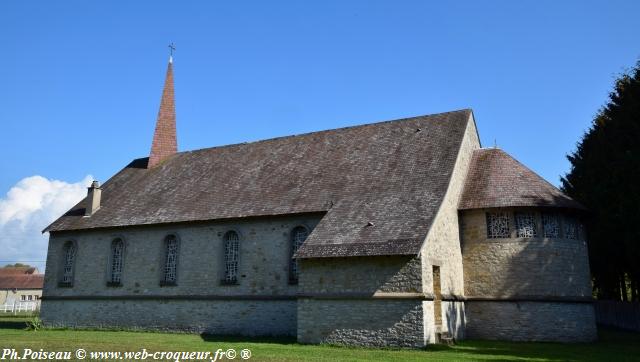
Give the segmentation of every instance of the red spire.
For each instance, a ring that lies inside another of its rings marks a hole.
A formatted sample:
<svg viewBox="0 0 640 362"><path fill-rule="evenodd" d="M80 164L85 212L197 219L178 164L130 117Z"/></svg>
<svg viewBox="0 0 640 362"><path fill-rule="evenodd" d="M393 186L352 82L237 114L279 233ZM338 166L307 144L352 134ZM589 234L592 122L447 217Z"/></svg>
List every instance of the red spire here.
<svg viewBox="0 0 640 362"><path fill-rule="evenodd" d="M174 90L172 64L172 57L170 57L167 69L165 82L163 91L152 145L147 168L151 168L163 161L163 160L177 152L176 120L175 111Z"/></svg>

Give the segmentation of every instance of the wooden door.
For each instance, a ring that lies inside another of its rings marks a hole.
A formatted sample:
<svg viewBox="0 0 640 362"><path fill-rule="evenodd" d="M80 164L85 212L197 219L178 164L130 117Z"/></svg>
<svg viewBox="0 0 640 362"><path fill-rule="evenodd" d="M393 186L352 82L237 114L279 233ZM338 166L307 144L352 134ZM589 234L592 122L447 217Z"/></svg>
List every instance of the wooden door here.
<svg viewBox="0 0 640 362"><path fill-rule="evenodd" d="M434 308L434 319L436 328L442 327L442 309L441 304L442 296L441 291L440 266L433 266L433 270L432 274L433 278Z"/></svg>

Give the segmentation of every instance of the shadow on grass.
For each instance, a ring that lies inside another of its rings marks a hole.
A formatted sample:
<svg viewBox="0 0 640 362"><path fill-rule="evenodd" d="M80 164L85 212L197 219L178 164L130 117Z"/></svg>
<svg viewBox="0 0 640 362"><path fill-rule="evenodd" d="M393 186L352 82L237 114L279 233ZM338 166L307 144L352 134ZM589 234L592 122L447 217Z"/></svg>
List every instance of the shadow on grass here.
<svg viewBox="0 0 640 362"><path fill-rule="evenodd" d="M474 340L462 341L453 346L437 345L430 345L424 350L427 354L433 352L449 354L453 360L459 359L485 361L491 360L562 361L617 361L640 360L640 333L636 333L606 328L599 328L599 340L592 343L569 343L492 341ZM201 334L202 341L218 343L222 342L233 343L266 343L284 345L294 345L298 344L295 338L289 337L255 337ZM464 354L465 358L461 358Z"/></svg>
<svg viewBox="0 0 640 362"><path fill-rule="evenodd" d="M453 354L467 354L475 357L484 356L488 360L500 359L517 360L574 361L640 361L640 333L599 327L598 332L598 340L590 343L565 343L543 342L514 342L474 340L464 341L448 350L444 349L439 349L449 351Z"/></svg>
<svg viewBox="0 0 640 362"><path fill-rule="evenodd" d="M444 352L459 356L463 354L467 354L476 358L479 356L486 356L488 360L508 358L506 360L540 358L549 359L547 352L539 350L533 353L529 350L531 343L506 342L496 341L474 340L468 340L466 341L460 341L456 344L451 346L438 344L432 344L427 346L425 350L428 352ZM529 347L524 350L519 347ZM548 360L555 361L555 359Z"/></svg>
<svg viewBox="0 0 640 362"><path fill-rule="evenodd" d="M233 335L219 335L213 334L203 333L199 335L203 341L210 342L218 342L237 343L241 342L258 343L264 343L275 344L288 345L297 344L296 337L284 337L262 336L249 337L245 336Z"/></svg>
<svg viewBox="0 0 640 362"><path fill-rule="evenodd" d="M506 344L494 341L469 341L469 342L451 349L451 353L456 354L468 354L478 360L521 360L570 361L577 361L578 357L572 357L572 353L567 353L565 345L557 343L547 343L513 342ZM478 357L482 356L486 358Z"/></svg>
<svg viewBox="0 0 640 362"><path fill-rule="evenodd" d="M0 329L15 329L22 330L26 328L27 326L27 322L23 320L16 318L15 320L7 319L1 319L0 322Z"/></svg>

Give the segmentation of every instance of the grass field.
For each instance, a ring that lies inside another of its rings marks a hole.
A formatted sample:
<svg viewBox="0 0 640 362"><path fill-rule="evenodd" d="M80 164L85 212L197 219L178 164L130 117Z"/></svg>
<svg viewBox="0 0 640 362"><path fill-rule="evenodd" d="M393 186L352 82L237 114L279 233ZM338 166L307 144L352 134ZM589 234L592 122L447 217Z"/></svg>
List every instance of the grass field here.
<svg viewBox="0 0 640 362"><path fill-rule="evenodd" d="M89 351L139 351L144 348L150 352L163 351L214 351L218 349L226 350L230 348L237 350L250 349L252 356L250 361L453 361L640 361L640 334L611 330L601 330L599 342L589 344L523 343L480 341L462 341L453 347L433 346L425 350L368 349L325 346L299 345L294 340L268 339L230 338L183 334L112 331L66 330L47 330L31 331L25 330L27 317L0 317L0 349L13 348L20 353L25 349L52 351L75 351L78 347ZM234 360L243 361L239 356Z"/></svg>

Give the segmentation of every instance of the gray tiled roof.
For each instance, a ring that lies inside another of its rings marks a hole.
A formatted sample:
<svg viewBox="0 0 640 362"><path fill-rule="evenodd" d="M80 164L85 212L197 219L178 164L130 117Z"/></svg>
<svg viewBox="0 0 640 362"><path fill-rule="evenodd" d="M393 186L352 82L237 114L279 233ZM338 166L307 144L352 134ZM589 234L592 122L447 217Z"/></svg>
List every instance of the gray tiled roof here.
<svg viewBox="0 0 640 362"><path fill-rule="evenodd" d="M465 184L464 192L459 203L459 209L473 209L480 208L529 206L570 208L575 209L585 209L582 205L572 199L531 170L500 149L493 148L475 150Z"/></svg>
<svg viewBox="0 0 640 362"><path fill-rule="evenodd" d="M177 153L151 169L146 169L147 159L135 160L103 185L101 208L92 216L83 218L84 202L80 203L48 227L45 231L56 231L114 227L316 212L327 212L297 254L301 257L413 254L418 252L446 191L471 110L452 112L325 131L248 143Z"/></svg>

